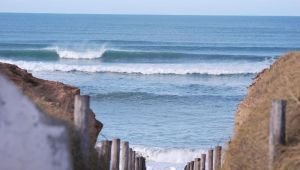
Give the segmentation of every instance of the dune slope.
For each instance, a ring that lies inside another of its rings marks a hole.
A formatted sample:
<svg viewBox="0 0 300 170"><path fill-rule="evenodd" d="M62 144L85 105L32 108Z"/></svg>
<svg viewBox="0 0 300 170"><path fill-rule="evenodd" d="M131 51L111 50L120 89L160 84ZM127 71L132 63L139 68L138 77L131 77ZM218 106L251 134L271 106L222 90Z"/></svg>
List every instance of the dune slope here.
<svg viewBox="0 0 300 170"><path fill-rule="evenodd" d="M273 99L282 99L287 100L286 127L286 136L287 144L278 149L278 154L276 161L275 169L281 170L290 169L288 170L300 169L300 52L294 52L281 57L270 68L263 71L256 77L253 84L249 87L247 96L245 98L240 104L236 114L234 135L232 139L229 143L228 149L225 154L223 169L228 170L251 170L263 170L267 169L268 161L268 131L271 103Z"/></svg>

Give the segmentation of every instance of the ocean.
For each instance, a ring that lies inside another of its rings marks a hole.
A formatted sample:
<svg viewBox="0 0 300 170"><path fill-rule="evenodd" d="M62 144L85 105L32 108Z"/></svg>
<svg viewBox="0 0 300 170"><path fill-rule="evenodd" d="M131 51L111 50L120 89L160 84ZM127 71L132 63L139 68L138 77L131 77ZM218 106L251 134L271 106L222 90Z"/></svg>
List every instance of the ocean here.
<svg viewBox="0 0 300 170"><path fill-rule="evenodd" d="M235 111L239 103L247 93L247 88L251 83L256 74L268 67L282 54L291 51L300 50L300 17L270 17L206 16L168 16L112 15L13 14L4 13L0 15L0 62L15 64L27 70L37 77L45 79L58 81L79 87L82 93L91 96L91 106L97 118L105 125L97 140L111 139L117 137L130 142L131 146L147 158L147 165L149 170L171 170L182 169L184 164L217 144L223 145L229 140L233 133Z"/></svg>

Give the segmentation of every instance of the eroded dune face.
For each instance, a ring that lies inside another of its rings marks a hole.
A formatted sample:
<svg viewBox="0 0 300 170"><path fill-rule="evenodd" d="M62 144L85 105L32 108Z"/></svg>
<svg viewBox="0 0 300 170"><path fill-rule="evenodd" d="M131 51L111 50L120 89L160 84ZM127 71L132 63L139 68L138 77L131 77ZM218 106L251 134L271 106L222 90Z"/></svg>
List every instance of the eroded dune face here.
<svg viewBox="0 0 300 170"><path fill-rule="evenodd" d="M49 170L72 170L72 165L70 159L70 154L69 137L66 126L64 124L60 123L53 119L49 119L46 115L36 108L34 104L17 89L14 85L1 75L0 76L0 133L1 137L0 144L0 169L6 170L13 169L17 170L20 169L29 169L36 170L40 169Z"/></svg>
<svg viewBox="0 0 300 170"><path fill-rule="evenodd" d="M238 170L245 170L249 169L263 170L268 169L268 134L269 118L272 99L282 99L287 100L286 125L286 136L287 144L279 148L276 160L276 164L274 169L282 170L289 169L293 170L300 169L300 52L295 52L283 56L270 67L270 68L263 71L256 77L253 84L249 87L247 96L245 98L239 105L236 115L234 136L232 140L229 144L228 150L225 154L224 164L223 169Z"/></svg>
<svg viewBox="0 0 300 170"><path fill-rule="evenodd" d="M79 89L62 83L51 81L44 80L36 78L26 71L14 65L2 63L0 63L0 73L15 83L16 86L38 106L42 110L46 113L55 118L61 119L68 122L72 125L73 123L74 97L76 95L80 93ZM90 110L90 133L91 141L95 143L98 135L102 127L102 123L95 119L95 114Z"/></svg>

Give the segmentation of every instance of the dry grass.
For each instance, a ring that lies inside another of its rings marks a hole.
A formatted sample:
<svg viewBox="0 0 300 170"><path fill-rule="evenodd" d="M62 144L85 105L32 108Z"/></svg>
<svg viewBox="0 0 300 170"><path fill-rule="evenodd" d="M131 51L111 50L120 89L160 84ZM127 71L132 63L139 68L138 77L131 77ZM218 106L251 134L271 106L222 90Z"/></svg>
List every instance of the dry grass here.
<svg viewBox="0 0 300 170"><path fill-rule="evenodd" d="M290 53L282 57L268 69L259 74L252 85L248 88L248 94L238 108L236 115L234 136L228 147L225 157L223 167L224 170L266 170L268 165L268 160L267 156L268 152L268 128L271 103L272 99L284 99L288 101L287 108L287 127L286 131L287 139L287 145L279 148L275 168L279 170L295 170L300 169L300 53Z"/></svg>

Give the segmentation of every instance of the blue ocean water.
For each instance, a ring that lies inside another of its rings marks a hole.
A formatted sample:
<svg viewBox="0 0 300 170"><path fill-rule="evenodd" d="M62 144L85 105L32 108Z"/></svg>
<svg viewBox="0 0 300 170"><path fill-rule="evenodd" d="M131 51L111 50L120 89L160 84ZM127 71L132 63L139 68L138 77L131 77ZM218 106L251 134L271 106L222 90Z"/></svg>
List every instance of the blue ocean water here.
<svg viewBox="0 0 300 170"><path fill-rule="evenodd" d="M117 137L128 141L150 161L148 169L180 169L185 162L197 156L202 151L210 147L224 142L229 139L232 134L234 123L234 113L238 104L246 94L247 87L258 72L267 67L280 55L289 51L300 50L300 17L244 17L222 16L149 16L127 15L67 15L45 14L9 14L1 13L0 18L0 62L12 63L30 71L35 76L45 79L59 81L79 87L83 93L91 96L92 108L96 113L97 119L104 123L104 128L98 140Z"/></svg>

